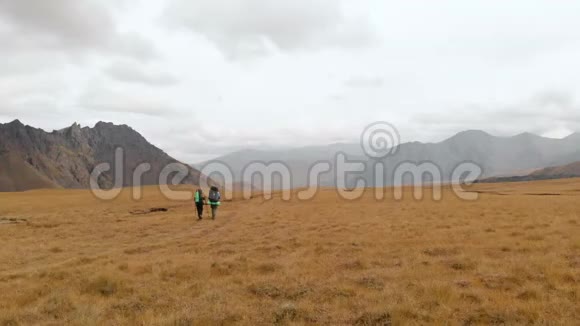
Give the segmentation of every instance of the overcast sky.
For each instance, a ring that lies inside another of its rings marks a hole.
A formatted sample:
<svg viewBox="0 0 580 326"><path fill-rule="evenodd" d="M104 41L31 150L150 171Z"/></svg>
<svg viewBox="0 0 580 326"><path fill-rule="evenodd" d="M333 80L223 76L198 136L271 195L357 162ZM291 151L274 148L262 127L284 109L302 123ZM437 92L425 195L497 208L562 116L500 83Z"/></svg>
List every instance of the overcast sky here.
<svg viewBox="0 0 580 326"><path fill-rule="evenodd" d="M365 125L382 119L398 126L403 141L438 141L466 129L482 129L497 135L511 135L526 131L558 138L580 129L580 1L494 0L419 0L399 1L369 0L346 1L334 0L162 0L156 1L114 0L0 0L0 124L18 118L24 123L51 131L77 123L90 126L101 120L130 125L169 154L185 162L197 162L240 148L295 146L356 140Z"/></svg>

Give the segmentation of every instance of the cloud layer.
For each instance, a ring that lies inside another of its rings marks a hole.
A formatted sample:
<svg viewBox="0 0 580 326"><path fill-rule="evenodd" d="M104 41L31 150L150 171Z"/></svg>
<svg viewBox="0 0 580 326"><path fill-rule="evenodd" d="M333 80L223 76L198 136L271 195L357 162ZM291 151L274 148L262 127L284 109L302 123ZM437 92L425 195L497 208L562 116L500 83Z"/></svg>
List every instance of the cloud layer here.
<svg viewBox="0 0 580 326"><path fill-rule="evenodd" d="M547 0L481 1L390 1L300 0L279 2L266 0L166 0L156 1L126 0L111 2L92 0L60 0L42 1L0 0L0 123L17 118L29 124L51 130L77 122L89 126L100 120L131 125L148 139L182 161L195 162L242 148L272 148L356 141L364 126L375 121L389 121L398 127L403 141L438 141L464 129L483 129L498 135L511 135L526 131L558 137L580 130L580 66L576 63L580 53L580 4L570 1L557 3Z"/></svg>
<svg viewBox="0 0 580 326"><path fill-rule="evenodd" d="M363 17L352 18L346 15L342 7L342 0L300 0L277 2L266 0L209 0L196 1L178 0L167 10L167 19L175 26L182 26L194 33L199 33L208 39L229 58L263 55L275 50L287 51L300 50L314 50L329 47L348 48L366 46L372 38L370 29Z"/></svg>
<svg viewBox="0 0 580 326"><path fill-rule="evenodd" d="M64 49L72 51L95 51L134 57L142 59L150 59L156 56L156 51L151 43L138 34L120 32L117 27L117 23L109 10L102 2L87 0L59 0L34 2L15 0L0 0L0 18L2 22L0 32L1 43L3 51L30 51L45 50L60 51Z"/></svg>
<svg viewBox="0 0 580 326"><path fill-rule="evenodd" d="M176 77L166 72L152 70L141 67L130 62L115 62L108 67L104 71L108 76L116 80L129 83L138 83L147 84L153 86L169 86L177 84L180 81Z"/></svg>

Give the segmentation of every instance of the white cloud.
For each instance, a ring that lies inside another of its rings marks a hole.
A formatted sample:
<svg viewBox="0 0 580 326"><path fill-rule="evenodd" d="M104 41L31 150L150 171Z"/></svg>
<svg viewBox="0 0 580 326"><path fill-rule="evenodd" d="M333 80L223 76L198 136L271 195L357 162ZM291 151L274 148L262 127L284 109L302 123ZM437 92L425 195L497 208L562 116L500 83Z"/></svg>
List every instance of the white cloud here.
<svg viewBox="0 0 580 326"><path fill-rule="evenodd" d="M176 77L166 72L156 71L151 71L151 69L147 69L128 61L123 62L121 61L116 61L104 70L105 73L112 78L119 81L131 83L140 83L155 86L169 86L177 84L179 81Z"/></svg>
<svg viewBox="0 0 580 326"><path fill-rule="evenodd" d="M345 81L345 85L349 87L356 88L376 88L380 87L384 85L384 80L382 77L376 76L359 76L355 77L352 77Z"/></svg>
<svg viewBox="0 0 580 326"><path fill-rule="evenodd" d="M106 112L113 113L115 112L140 114L154 116L163 116L175 112L175 109L170 107L169 101L164 101L148 94L140 94L125 92L120 92L100 87L92 87L79 97L78 105L82 108L98 112Z"/></svg>
<svg viewBox="0 0 580 326"><path fill-rule="evenodd" d="M274 49L286 51L302 49L317 49L329 47L348 48L365 46L373 39L370 28L364 17L348 17L341 5L342 1L334 0L300 0L286 1L254 0L201 0L195 1L177 0L168 8L167 18L172 24L185 27L204 36L213 43L229 58L234 58L259 55L267 53Z"/></svg>
<svg viewBox="0 0 580 326"><path fill-rule="evenodd" d="M156 50L151 43L139 35L128 33L120 33L117 29L116 22L106 6L102 2L90 0L62 0L40 1L0 0L0 38L3 42L0 47L4 51L31 51L40 50L62 52L72 51L77 52L96 51L133 57L146 60L157 56Z"/></svg>
<svg viewBox="0 0 580 326"><path fill-rule="evenodd" d="M494 134L508 136L524 132L530 132L540 135L559 136L565 136L575 131L580 131L580 103L571 94L563 92L541 92L527 99L523 99L515 103L491 104L476 106L467 106L460 109L450 110L443 112L424 112L415 116L412 120L422 128L439 129L443 132L459 131L467 129L481 129Z"/></svg>

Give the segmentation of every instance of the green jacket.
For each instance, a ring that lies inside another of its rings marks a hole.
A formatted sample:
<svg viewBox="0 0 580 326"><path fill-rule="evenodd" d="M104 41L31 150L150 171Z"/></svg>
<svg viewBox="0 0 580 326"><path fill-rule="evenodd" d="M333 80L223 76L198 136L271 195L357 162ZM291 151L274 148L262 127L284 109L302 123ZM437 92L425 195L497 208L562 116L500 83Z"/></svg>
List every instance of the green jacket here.
<svg viewBox="0 0 580 326"><path fill-rule="evenodd" d="M197 192L196 190L194 199L195 203L203 203L204 199L205 199L203 195L198 191Z"/></svg>

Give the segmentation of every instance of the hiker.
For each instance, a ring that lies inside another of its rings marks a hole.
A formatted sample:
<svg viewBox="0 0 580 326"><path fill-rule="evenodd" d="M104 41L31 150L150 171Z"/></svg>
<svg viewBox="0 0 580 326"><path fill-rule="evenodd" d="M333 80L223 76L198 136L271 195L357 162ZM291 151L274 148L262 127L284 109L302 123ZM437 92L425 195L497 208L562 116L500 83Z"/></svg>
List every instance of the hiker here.
<svg viewBox="0 0 580 326"><path fill-rule="evenodd" d="M209 204L211 207L212 215L212 219L215 219L216 217L218 206L220 206L221 195L218 188L214 186L212 186L210 190L208 198L209 200Z"/></svg>
<svg viewBox="0 0 580 326"><path fill-rule="evenodd" d="M195 192L195 196L194 198L196 209L197 207L198 220L202 220L203 218L203 212L205 201L205 196L203 195L203 191L200 189L199 189Z"/></svg>

